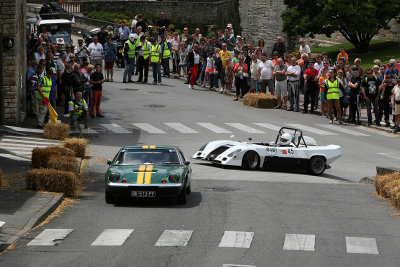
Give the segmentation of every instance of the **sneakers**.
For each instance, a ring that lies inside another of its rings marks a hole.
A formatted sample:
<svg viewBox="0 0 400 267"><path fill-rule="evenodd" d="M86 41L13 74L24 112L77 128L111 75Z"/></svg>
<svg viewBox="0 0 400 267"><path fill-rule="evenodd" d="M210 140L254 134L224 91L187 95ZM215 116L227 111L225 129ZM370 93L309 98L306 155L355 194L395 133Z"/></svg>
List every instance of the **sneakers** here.
<svg viewBox="0 0 400 267"><path fill-rule="evenodd" d="M157 85L160 85L158 86L162 85L161 82L158 82Z"/></svg>
<svg viewBox="0 0 400 267"><path fill-rule="evenodd" d="M345 125L346 124L342 121L339 121L340 126L341 125Z"/></svg>
<svg viewBox="0 0 400 267"><path fill-rule="evenodd" d="M205 88L205 84L202 83L201 86L201 88Z"/></svg>
<svg viewBox="0 0 400 267"><path fill-rule="evenodd" d="M390 127L390 122L386 122L385 127Z"/></svg>
<svg viewBox="0 0 400 267"><path fill-rule="evenodd" d="M282 106L278 106L274 107L274 109L280 109L281 107Z"/></svg>
<svg viewBox="0 0 400 267"><path fill-rule="evenodd" d="M331 120L330 119L329 124L333 124L333 120Z"/></svg>
<svg viewBox="0 0 400 267"><path fill-rule="evenodd" d="M189 85L189 89L193 89L193 87L190 83Z"/></svg>
<svg viewBox="0 0 400 267"><path fill-rule="evenodd" d="M157 85L157 82L152 81L154 82L150 83L153 85Z"/></svg>

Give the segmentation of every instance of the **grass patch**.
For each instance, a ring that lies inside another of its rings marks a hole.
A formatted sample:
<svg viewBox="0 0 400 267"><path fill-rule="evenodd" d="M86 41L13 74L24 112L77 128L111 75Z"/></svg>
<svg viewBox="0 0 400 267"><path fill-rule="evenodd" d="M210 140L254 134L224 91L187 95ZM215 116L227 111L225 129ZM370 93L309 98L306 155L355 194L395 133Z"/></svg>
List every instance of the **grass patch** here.
<svg viewBox="0 0 400 267"><path fill-rule="evenodd" d="M345 47L346 50L349 56L349 61L353 66L354 59L358 57L362 59L362 64L361 64L364 69L372 67L374 59L380 59L383 64L386 64L392 58L399 60L400 58L400 42L379 40L372 40L370 44L369 53L361 54L356 51L354 46L350 43L346 43L325 47L317 47L311 48L313 53L318 53L327 52L329 57L335 62L341 46Z"/></svg>

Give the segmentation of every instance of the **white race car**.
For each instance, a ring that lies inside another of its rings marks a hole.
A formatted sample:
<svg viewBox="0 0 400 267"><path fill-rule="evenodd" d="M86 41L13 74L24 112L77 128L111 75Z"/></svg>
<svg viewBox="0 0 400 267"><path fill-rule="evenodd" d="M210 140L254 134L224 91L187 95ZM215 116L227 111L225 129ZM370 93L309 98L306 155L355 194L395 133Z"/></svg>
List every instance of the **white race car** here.
<svg viewBox="0 0 400 267"><path fill-rule="evenodd" d="M241 141L225 140L213 141L203 145L191 158L209 161L215 164L221 165L242 167L251 170L259 169L288 170L294 170L303 169L314 175L320 175L324 173L325 169L330 168L330 164L341 156L341 147L337 145L333 145L319 146L314 139L303 135L301 130L293 128L282 127L279 131L275 142L265 143L239 142Z"/></svg>

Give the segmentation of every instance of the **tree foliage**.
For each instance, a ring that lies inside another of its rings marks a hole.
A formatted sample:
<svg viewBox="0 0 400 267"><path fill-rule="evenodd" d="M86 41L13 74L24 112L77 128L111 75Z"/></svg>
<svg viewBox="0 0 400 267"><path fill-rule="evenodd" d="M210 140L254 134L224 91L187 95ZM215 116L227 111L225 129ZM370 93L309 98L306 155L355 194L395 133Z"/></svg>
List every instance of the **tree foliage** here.
<svg viewBox="0 0 400 267"><path fill-rule="evenodd" d="M283 0L288 8L282 13L283 25L283 29L289 36L310 34L311 38L316 34L324 34L330 37L333 32L338 31L361 52L367 52L370 40L378 33L380 29L389 29L389 21L397 17L400 13L400 0L315 0L311 1L307 0Z"/></svg>

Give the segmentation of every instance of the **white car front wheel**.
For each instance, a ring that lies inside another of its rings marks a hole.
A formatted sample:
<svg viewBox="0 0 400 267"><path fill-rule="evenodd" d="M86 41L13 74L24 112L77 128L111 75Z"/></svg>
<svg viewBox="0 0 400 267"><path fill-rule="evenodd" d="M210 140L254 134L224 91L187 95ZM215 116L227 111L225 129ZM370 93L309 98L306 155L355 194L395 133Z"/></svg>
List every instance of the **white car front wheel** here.
<svg viewBox="0 0 400 267"><path fill-rule="evenodd" d="M246 153L243 158L242 165L245 169L252 170L258 169L258 168L260 164L260 158L258 154L254 151L250 151Z"/></svg>
<svg viewBox="0 0 400 267"><path fill-rule="evenodd" d="M310 159L309 164L308 172L313 175L321 175L324 173L326 166L325 158L321 156L315 156Z"/></svg>

